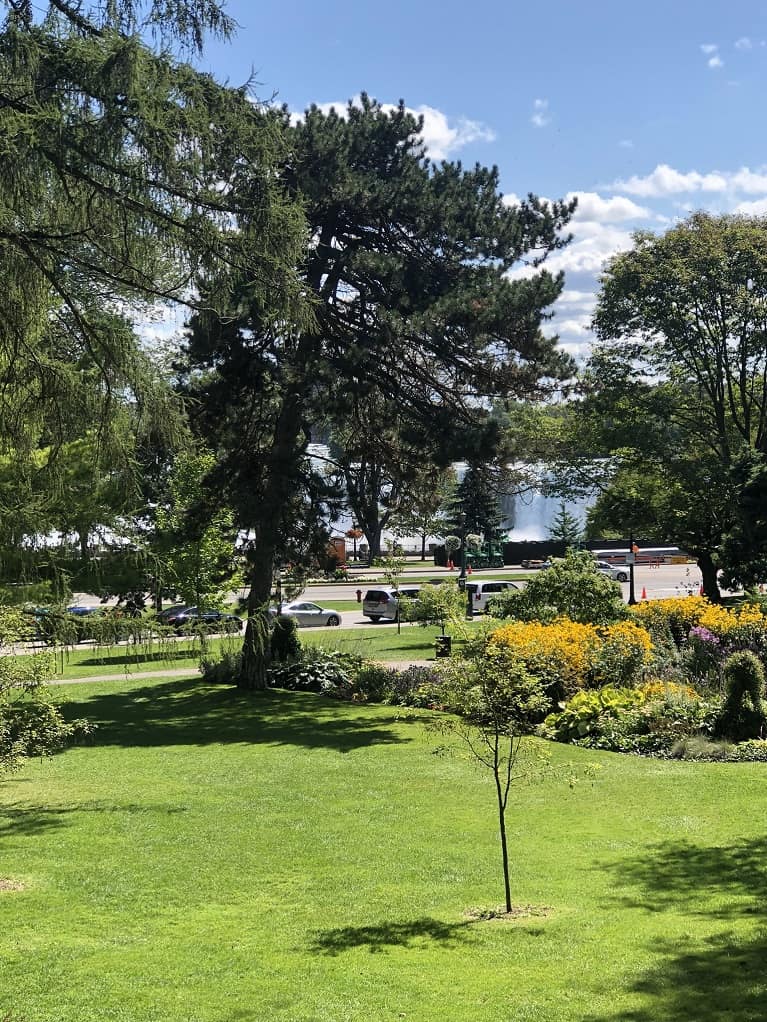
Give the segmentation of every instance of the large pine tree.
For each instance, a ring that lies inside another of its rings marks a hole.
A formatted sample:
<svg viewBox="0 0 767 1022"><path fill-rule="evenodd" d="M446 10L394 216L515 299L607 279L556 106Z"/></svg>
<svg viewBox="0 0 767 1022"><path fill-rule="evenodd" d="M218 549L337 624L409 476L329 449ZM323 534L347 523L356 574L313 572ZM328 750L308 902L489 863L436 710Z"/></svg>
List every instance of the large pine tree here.
<svg viewBox="0 0 767 1022"><path fill-rule="evenodd" d="M243 285L227 319L207 314L195 320L188 345L188 379L200 412L198 423L221 453L221 483L255 537L251 552L250 626L246 635L241 684L257 687L265 684L264 624L275 561L311 508L316 478L306 454L314 421L349 422L375 389L383 404L394 403L412 438L426 450L445 449L456 430L481 420L492 395L530 395L570 369L569 362L541 332L542 319L562 288L562 279L544 272L513 281L506 273L524 257L538 257L566 242L561 233L573 206L530 199L515 208L503 202L496 170L427 161L420 138L421 124L401 106L389 111L363 95L361 104L326 113L313 106L296 124L283 112L290 153L280 173L288 198L301 203L309 228L300 273L312 310L312 321L299 327L287 321L275 329L265 314L261 297ZM211 277L207 290L218 294L219 284Z"/></svg>

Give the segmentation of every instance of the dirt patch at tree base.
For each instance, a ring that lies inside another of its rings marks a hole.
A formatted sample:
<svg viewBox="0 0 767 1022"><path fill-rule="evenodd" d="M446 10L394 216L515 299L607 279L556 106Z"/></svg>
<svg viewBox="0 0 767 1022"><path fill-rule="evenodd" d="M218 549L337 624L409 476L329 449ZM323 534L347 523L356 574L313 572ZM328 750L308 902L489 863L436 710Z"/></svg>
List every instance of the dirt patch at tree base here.
<svg viewBox="0 0 767 1022"><path fill-rule="evenodd" d="M511 912L507 912L504 905L490 908L484 908L474 907L466 909L463 914L466 919L471 922L485 922L497 920L502 921L513 921L521 919L540 918L545 918L551 915L553 911L549 906L521 905L512 907Z"/></svg>
<svg viewBox="0 0 767 1022"><path fill-rule="evenodd" d="M0 893L9 892L16 892L24 890L24 885L17 881L10 879L0 877Z"/></svg>

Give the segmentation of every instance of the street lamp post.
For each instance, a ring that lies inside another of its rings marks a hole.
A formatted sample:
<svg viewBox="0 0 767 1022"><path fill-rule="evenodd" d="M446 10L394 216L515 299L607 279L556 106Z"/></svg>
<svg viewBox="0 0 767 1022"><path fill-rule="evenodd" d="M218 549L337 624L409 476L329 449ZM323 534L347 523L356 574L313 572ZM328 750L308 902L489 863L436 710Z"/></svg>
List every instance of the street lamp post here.
<svg viewBox="0 0 767 1022"><path fill-rule="evenodd" d="M464 591L466 584L466 547L465 538L466 514L462 512L457 515L457 523L459 528L460 546L459 554L460 570L457 581L459 590Z"/></svg>
<svg viewBox="0 0 767 1022"><path fill-rule="evenodd" d="M467 601L466 606L466 613L467 617L473 617L473 608L471 591L467 587L467 568L466 545L466 525L467 517L465 513L461 512L457 517L461 542L460 551L460 571L458 579L458 586L460 591L465 592Z"/></svg>
<svg viewBox="0 0 767 1022"><path fill-rule="evenodd" d="M629 590L628 605L632 606L636 605L637 601L635 595L635 579L634 575L635 559L635 551L633 534L633 530L630 530L629 537L629 552L627 559L629 570Z"/></svg>

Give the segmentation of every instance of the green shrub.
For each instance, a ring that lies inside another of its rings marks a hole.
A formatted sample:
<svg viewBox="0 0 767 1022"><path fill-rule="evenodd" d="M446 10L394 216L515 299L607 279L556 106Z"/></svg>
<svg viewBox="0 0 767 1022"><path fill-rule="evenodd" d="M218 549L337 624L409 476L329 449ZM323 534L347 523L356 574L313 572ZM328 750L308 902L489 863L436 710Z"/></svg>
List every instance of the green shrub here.
<svg viewBox="0 0 767 1022"><path fill-rule="evenodd" d="M657 681L636 689L616 689L608 687L597 692L589 691L580 692L567 703L562 713L547 716L542 733L546 736L587 746L619 752L669 757L680 742L688 738L711 735L718 712L718 704L702 700L687 686L667 685Z"/></svg>
<svg viewBox="0 0 767 1022"><path fill-rule="evenodd" d="M764 668L756 655L748 649L731 654L725 661L723 667L724 699L717 724L717 734L736 739L745 739L759 737L765 725L765 706L764 702L765 680Z"/></svg>
<svg viewBox="0 0 767 1022"><path fill-rule="evenodd" d="M729 759L736 762L767 762L767 740L759 739L751 739L729 747Z"/></svg>
<svg viewBox="0 0 767 1022"><path fill-rule="evenodd" d="M273 661L283 662L287 660L298 658L301 653L301 645L298 635L298 628L296 619L292 616L279 614L274 620L270 641L271 655Z"/></svg>
<svg viewBox="0 0 767 1022"><path fill-rule="evenodd" d="M701 736L690 736L681 739L670 749L670 757L677 759L684 759L698 761L727 761L733 759L733 751L736 747L722 741L713 741Z"/></svg>
<svg viewBox="0 0 767 1022"><path fill-rule="evenodd" d="M371 661L365 661L357 671L354 680L355 689L358 698L365 701L378 702L386 701L393 686L397 671L393 669Z"/></svg>
<svg viewBox="0 0 767 1022"><path fill-rule="evenodd" d="M539 573L529 580L523 591L507 593L492 601L489 610L493 616L515 618L519 620L547 622L558 616L564 616L577 623L604 625L624 619L630 613L623 602L620 585L598 570L593 558L588 552L568 550L564 559Z"/></svg>
<svg viewBox="0 0 767 1022"><path fill-rule="evenodd" d="M561 711L547 716L544 722L545 731L552 734L558 741L569 742L585 739L601 730L603 717L617 717L621 712L635 707L644 701L642 694L636 689L607 686L599 690L586 690L578 692L569 699Z"/></svg>
<svg viewBox="0 0 767 1022"><path fill-rule="evenodd" d="M447 708L446 700L447 696L443 674L439 668L414 665L403 670L391 672L390 687L385 702L394 705L404 705L425 708Z"/></svg>
<svg viewBox="0 0 767 1022"><path fill-rule="evenodd" d="M308 691L342 699L352 699L355 692L354 679L362 664L362 658L357 655L314 647L302 648L299 659L270 665L268 674L270 686L299 691Z"/></svg>
<svg viewBox="0 0 767 1022"><path fill-rule="evenodd" d="M241 671L242 655L241 650L222 650L217 657L205 656L200 660L200 670L204 681L213 684L236 684Z"/></svg>

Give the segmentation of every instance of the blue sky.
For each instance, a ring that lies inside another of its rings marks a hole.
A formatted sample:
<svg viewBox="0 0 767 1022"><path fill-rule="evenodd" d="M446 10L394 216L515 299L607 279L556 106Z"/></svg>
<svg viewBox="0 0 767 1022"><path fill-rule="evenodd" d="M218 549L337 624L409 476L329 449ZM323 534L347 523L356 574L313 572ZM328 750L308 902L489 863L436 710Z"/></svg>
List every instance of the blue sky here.
<svg viewBox="0 0 767 1022"><path fill-rule="evenodd" d="M566 272L566 289L554 322L565 346L579 355L586 352L596 279L605 258L631 244L630 233L640 227L662 231L694 209L767 214L767 144L764 127L767 92L767 5L753 0L647 0L639 5L610 0L541 0L537 4L486 0L481 4L396 0L387 4L258 0L230 0L226 8L241 26L230 44L210 43L199 65L235 85L255 75L259 97L272 96L299 112L311 103L340 105L363 90L386 104L402 100L425 117L424 136L433 157L499 165L503 191L511 198L531 191L549 198L578 193L581 206L573 225L574 243L550 262Z"/></svg>

